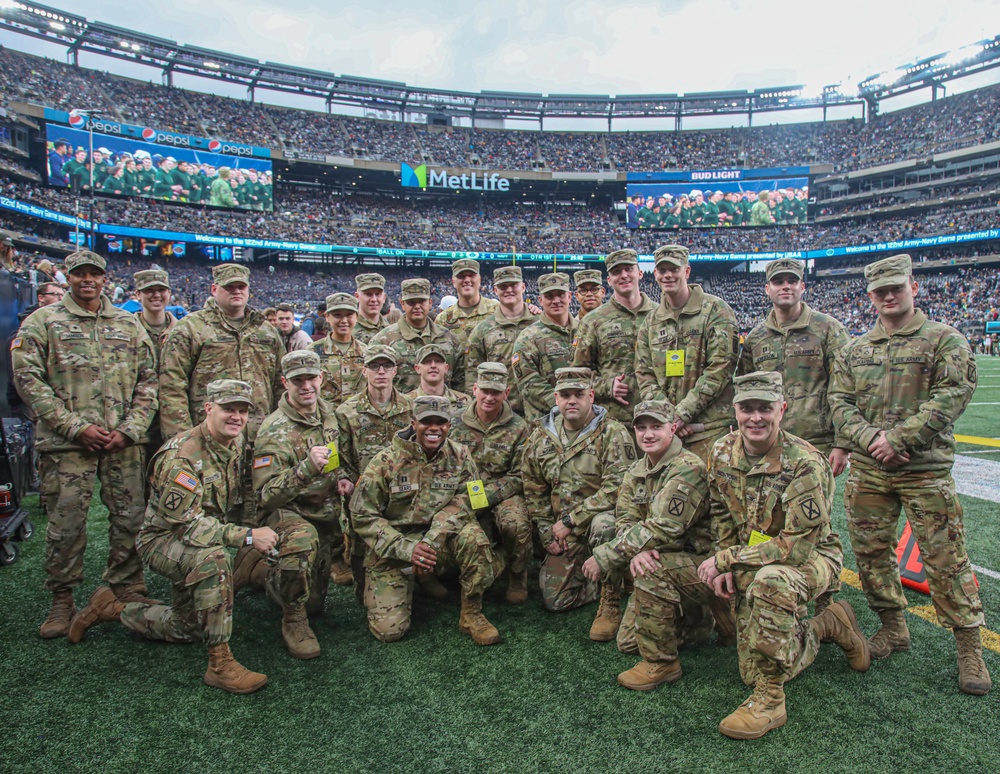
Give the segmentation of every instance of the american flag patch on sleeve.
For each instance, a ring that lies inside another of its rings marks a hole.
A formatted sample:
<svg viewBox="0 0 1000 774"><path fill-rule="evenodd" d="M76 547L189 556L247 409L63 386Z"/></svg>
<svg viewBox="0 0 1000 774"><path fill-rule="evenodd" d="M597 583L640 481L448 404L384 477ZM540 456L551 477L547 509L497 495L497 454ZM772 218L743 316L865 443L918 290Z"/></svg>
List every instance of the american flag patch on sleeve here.
<svg viewBox="0 0 1000 774"><path fill-rule="evenodd" d="M254 458L253 468L256 469L267 467L272 464L272 457L273 456L269 455Z"/></svg>
<svg viewBox="0 0 1000 774"><path fill-rule="evenodd" d="M511 357L511 365L514 365L518 363L520 359L520 355L521 354L517 353Z"/></svg>
<svg viewBox="0 0 1000 774"><path fill-rule="evenodd" d="M22 347L23 340L21 337L17 337L12 340L10 347L11 350Z"/></svg>
<svg viewBox="0 0 1000 774"><path fill-rule="evenodd" d="M193 475L188 473L185 471L180 471L173 481L188 490L194 492L197 487L199 482Z"/></svg>

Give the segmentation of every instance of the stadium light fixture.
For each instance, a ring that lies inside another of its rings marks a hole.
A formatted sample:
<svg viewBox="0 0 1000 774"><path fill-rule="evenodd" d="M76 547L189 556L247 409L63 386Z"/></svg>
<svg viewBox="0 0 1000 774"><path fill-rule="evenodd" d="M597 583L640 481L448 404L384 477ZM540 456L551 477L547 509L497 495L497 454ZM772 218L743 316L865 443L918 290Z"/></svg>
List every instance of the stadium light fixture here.
<svg viewBox="0 0 1000 774"><path fill-rule="evenodd" d="M18 7L18 3L13 0L0 0L0 9L7 10L15 9Z"/></svg>
<svg viewBox="0 0 1000 774"><path fill-rule="evenodd" d="M204 61L203 64L206 67L213 69L220 69L220 65L218 63L210 61Z"/></svg>
<svg viewBox="0 0 1000 774"><path fill-rule="evenodd" d="M58 21L51 20L48 25L53 29L57 31L65 31L66 25Z"/></svg>
<svg viewBox="0 0 1000 774"><path fill-rule="evenodd" d="M960 64L981 54L986 49L980 44L969 44L944 55L936 64L946 67L952 67Z"/></svg>

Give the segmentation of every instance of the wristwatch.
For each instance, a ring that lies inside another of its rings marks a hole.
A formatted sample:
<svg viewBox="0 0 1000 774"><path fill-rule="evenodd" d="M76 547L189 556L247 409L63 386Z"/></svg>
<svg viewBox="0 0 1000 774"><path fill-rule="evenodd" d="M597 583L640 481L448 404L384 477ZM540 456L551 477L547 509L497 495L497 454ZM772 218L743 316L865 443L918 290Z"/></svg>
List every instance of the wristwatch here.
<svg viewBox="0 0 1000 774"><path fill-rule="evenodd" d="M564 526L569 529L572 529L574 525L571 514L567 514L566 516L562 517L561 521Z"/></svg>
<svg viewBox="0 0 1000 774"><path fill-rule="evenodd" d="M253 544L253 540L252 529L248 529L245 537L244 542L245 546L250 546Z"/></svg>

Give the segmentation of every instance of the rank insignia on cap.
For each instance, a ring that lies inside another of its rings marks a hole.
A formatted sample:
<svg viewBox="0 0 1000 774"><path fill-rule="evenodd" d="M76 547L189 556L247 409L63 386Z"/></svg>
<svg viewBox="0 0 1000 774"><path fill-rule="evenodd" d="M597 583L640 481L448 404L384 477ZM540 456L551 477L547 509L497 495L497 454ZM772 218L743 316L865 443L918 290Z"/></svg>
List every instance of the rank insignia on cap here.
<svg viewBox="0 0 1000 774"><path fill-rule="evenodd" d="M198 485L198 480L193 475L188 473L185 471L180 471L174 481L174 482L187 489L192 492L195 491Z"/></svg>
<svg viewBox="0 0 1000 774"><path fill-rule="evenodd" d="M258 469L270 466L272 463L272 455L268 455L255 458L253 465L253 469Z"/></svg>

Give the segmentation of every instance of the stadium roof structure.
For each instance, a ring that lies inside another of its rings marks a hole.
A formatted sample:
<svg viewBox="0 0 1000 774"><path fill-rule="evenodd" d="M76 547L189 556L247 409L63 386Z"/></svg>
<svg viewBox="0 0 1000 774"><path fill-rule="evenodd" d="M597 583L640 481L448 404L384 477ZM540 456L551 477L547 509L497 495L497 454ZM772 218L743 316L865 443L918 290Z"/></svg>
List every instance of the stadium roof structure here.
<svg viewBox="0 0 1000 774"><path fill-rule="evenodd" d="M542 125L546 117L606 119L610 126L613 119L661 117L674 118L678 129L684 116L747 114L750 125L756 113L822 108L825 121L828 107L859 106L870 115L877 114L879 101L929 87L935 99L945 82L1000 66L1000 35L868 77L858 84L833 84L814 89L801 85L762 88L748 91L631 95L559 94L495 91L468 92L411 86L401 82L332 73L269 62L175 42L65 12L49 6L15 0L0 0L0 28L66 46L68 59L76 65L81 51L160 68L164 82L171 85L174 73L178 73L245 85L252 101L258 89L312 96L323 99L328 109L334 104L399 113L439 114L454 117L536 120Z"/></svg>

